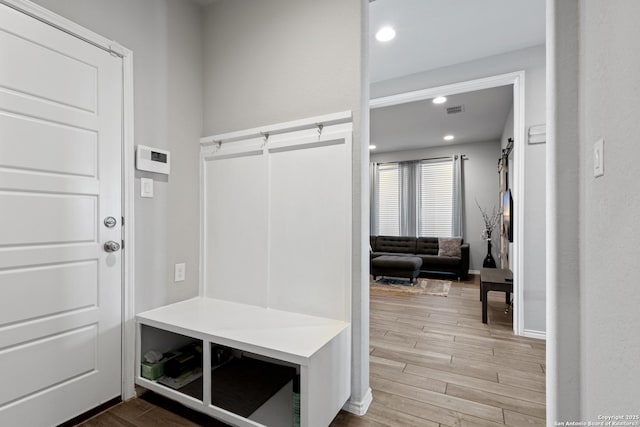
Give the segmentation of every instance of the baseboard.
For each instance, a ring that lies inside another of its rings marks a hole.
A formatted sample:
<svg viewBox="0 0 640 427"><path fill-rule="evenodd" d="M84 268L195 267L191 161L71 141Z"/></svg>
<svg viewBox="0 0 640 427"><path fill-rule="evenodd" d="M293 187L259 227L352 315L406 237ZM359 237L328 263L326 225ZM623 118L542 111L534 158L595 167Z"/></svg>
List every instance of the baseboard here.
<svg viewBox="0 0 640 427"><path fill-rule="evenodd" d="M111 408L122 402L121 397L116 397L102 404L79 415L70 420L59 425L58 427L70 427L77 426L99 414L106 411Z"/></svg>
<svg viewBox="0 0 640 427"><path fill-rule="evenodd" d="M343 410L352 413L356 415L361 416L365 415L373 399L371 387L367 391L361 401L354 401L351 399L348 400L343 407Z"/></svg>
<svg viewBox="0 0 640 427"><path fill-rule="evenodd" d="M542 340L546 340L546 332L542 331L531 330L525 329L523 332L523 336L530 338L540 339Z"/></svg>
<svg viewBox="0 0 640 427"><path fill-rule="evenodd" d="M478 275L480 274L480 270L468 270L468 273L471 274Z"/></svg>

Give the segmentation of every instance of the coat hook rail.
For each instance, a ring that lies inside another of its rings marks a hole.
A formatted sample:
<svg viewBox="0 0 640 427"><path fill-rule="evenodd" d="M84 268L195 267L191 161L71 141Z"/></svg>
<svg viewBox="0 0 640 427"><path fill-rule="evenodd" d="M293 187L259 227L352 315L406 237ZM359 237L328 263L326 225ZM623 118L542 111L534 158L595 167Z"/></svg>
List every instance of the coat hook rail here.
<svg viewBox="0 0 640 427"><path fill-rule="evenodd" d="M321 136L326 127L329 126L351 122L352 118L351 110L343 112L336 113L304 119L282 123L269 126L209 136L200 139L200 144L203 146L214 145L218 142L225 144L227 143L263 137L267 134L271 136L296 131L301 131L309 129L317 128L319 135Z"/></svg>

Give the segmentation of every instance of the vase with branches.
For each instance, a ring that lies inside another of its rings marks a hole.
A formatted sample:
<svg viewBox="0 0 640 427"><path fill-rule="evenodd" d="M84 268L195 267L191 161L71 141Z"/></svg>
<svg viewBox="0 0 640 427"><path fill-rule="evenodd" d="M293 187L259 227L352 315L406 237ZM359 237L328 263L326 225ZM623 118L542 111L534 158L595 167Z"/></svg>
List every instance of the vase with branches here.
<svg viewBox="0 0 640 427"><path fill-rule="evenodd" d="M484 223L484 228L481 235L482 239L487 241L487 254L484 260L483 265L484 268L496 268L496 262L492 255L492 248L491 237L494 230L496 228L501 217L501 214L494 205L490 214L486 209L482 208L476 200L476 204L481 212Z"/></svg>

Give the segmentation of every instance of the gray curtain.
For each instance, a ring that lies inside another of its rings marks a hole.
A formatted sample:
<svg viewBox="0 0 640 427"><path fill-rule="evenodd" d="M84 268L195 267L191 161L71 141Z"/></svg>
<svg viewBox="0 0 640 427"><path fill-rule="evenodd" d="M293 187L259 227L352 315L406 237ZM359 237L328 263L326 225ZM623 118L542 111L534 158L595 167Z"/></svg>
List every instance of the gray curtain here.
<svg viewBox="0 0 640 427"><path fill-rule="evenodd" d="M419 165L419 161L405 161L399 163L400 168L401 186L401 211L400 234L403 236L409 236L414 237L417 235L418 209L418 204L416 196L419 185L419 174L418 169Z"/></svg>
<svg viewBox="0 0 640 427"><path fill-rule="evenodd" d="M377 233L378 228L377 213L377 184L378 180L377 176L378 170L378 163L371 162L369 170L370 178L370 235L375 236Z"/></svg>

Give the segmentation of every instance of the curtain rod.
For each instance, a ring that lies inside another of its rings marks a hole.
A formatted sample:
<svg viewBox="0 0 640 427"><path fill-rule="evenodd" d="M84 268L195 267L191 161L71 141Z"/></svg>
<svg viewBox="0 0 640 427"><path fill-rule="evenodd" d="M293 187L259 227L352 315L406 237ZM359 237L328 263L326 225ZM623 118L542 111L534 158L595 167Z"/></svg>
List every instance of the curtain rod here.
<svg viewBox="0 0 640 427"><path fill-rule="evenodd" d="M404 162L415 161L436 160L442 160L456 158L460 156L463 160L468 160L468 158L466 154L455 154L457 155L427 158L411 160L394 161L384 162L373 162L375 163L382 164L382 165L386 164L390 164Z"/></svg>

